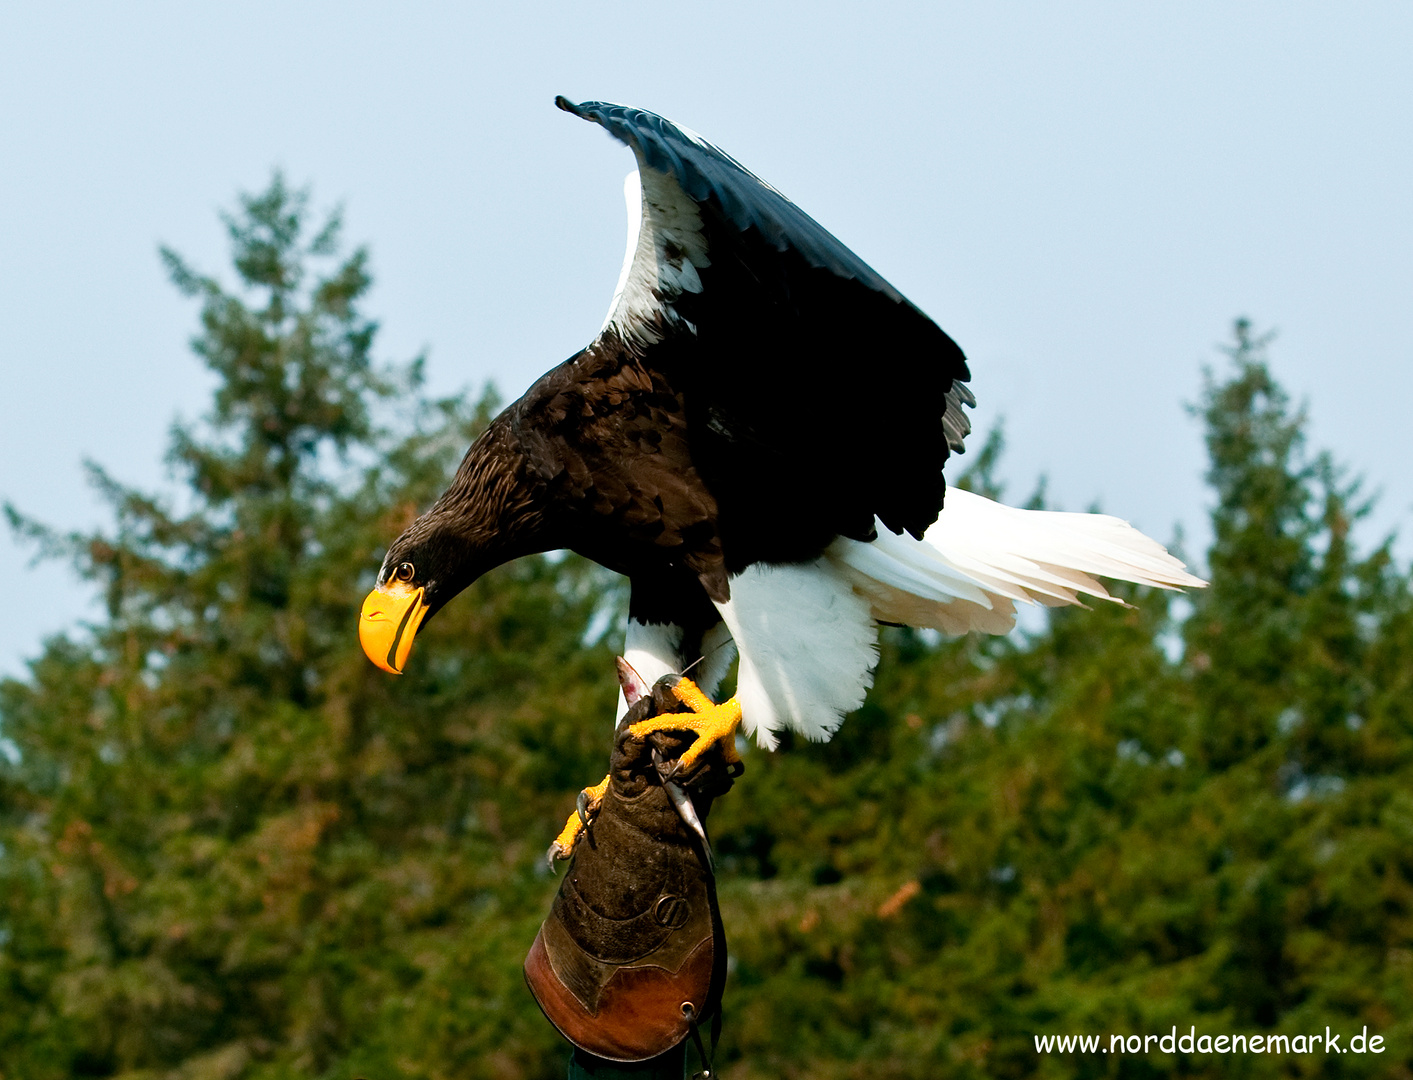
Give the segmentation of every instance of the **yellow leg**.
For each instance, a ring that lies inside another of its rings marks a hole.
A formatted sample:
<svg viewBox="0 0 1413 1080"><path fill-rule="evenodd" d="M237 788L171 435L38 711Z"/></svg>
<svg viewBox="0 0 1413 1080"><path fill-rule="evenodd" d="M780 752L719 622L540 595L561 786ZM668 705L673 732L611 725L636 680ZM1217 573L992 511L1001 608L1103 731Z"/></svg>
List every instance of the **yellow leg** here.
<svg viewBox="0 0 1413 1080"><path fill-rule="evenodd" d="M548 854L551 866L556 859L568 859L572 854L585 829L586 820L591 818L600 806L609 786L610 776L605 776L604 780L598 784L583 790L580 797L580 804L567 820L561 832L551 845Z"/></svg>
<svg viewBox="0 0 1413 1080"><path fill-rule="evenodd" d="M655 716L631 726L632 735L640 737L655 731L692 731L696 736L695 741L681 757L679 769L683 771L690 769L704 752L714 744L720 743L725 762L732 764L740 761L735 745L735 734L741 720L741 707L735 697L722 704L715 704L690 680L683 676L673 689L675 696L693 711L689 714L678 713Z"/></svg>

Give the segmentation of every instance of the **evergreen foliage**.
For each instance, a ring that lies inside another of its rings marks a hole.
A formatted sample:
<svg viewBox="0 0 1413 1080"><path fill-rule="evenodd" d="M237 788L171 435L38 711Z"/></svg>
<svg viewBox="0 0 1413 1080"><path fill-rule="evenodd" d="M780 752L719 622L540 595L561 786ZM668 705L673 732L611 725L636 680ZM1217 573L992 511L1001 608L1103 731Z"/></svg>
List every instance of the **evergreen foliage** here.
<svg viewBox="0 0 1413 1080"><path fill-rule="evenodd" d="M168 499L131 489L92 466L115 523L96 535L60 535L10 509L11 523L104 591L105 618L47 643L26 678L0 683L0 1079L563 1077L568 1055L525 991L518 967L556 887L542 856L579 787L602 776L614 699L612 638L624 601L612 576L574 557L526 559L488 575L428 626L402 679L367 665L355 638L356 613L387 541L437 494L495 401L424 400L418 367L375 364L366 252L340 255L338 215L320 220L279 176L228 219L236 288L162 253L175 285L202 305L194 350L218 378L210 415L173 431L170 460L180 490ZM888 630L876 689L830 744L747 752L747 773L712 816L732 963L720 1064L728 1077L1408 1076L1413 1053L1413 587L1385 546L1361 555L1349 540L1360 496L1326 456L1307 453L1303 427L1265 362L1266 341L1240 322L1227 369L1209 377L1202 401L1214 505L1209 589L1183 598L1133 589L1128 606L1054 612L1042 632L952 641ZM1036 1054L1035 1034L1159 1034L1191 1026L1216 1032L1378 1032L1385 1054L1241 1056ZM966 483L994 493L997 436Z"/></svg>

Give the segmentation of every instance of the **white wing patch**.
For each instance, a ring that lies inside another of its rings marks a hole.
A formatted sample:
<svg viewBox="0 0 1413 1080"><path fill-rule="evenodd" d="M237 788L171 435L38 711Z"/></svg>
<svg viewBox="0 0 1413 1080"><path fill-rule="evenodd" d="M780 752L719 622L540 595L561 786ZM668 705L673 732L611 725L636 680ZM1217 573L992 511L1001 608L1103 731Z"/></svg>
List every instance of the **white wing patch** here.
<svg viewBox="0 0 1413 1080"><path fill-rule="evenodd" d="M868 602L855 592L848 577L829 559L821 558L810 563L777 565L755 564L730 580L730 600L716 605L740 652L736 694L742 709L742 726L747 735L754 733L760 746L774 748L777 732L789 727L814 740L828 740L846 714L863 703L877 658L876 629Z"/></svg>
<svg viewBox="0 0 1413 1080"><path fill-rule="evenodd" d="M625 200L628 204L628 236L623 267L603 330L612 327L623 339L646 345L662 340L661 324L681 324L693 329L679 317L672 304L683 293L701 293L702 284L698 271L710 266L699 208L672 176L647 167L640 159L638 170L625 180Z"/></svg>
<svg viewBox="0 0 1413 1080"><path fill-rule="evenodd" d="M638 249L642 218L642 199L639 175L636 170L625 176L623 188L627 215L627 238L624 259L609 308L600 332L609 327L620 305Z"/></svg>

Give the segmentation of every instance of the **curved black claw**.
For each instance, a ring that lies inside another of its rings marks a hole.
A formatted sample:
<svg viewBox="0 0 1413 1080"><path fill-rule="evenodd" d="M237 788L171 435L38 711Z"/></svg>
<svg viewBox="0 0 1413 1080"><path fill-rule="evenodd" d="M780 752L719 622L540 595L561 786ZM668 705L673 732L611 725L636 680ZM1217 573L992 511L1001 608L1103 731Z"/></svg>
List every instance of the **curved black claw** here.
<svg viewBox="0 0 1413 1080"><path fill-rule="evenodd" d="M681 768L681 758L676 758L665 762L657 748L653 746L651 753L654 766L660 778L664 783L673 779Z"/></svg>
<svg viewBox="0 0 1413 1080"><path fill-rule="evenodd" d="M589 807L589 797L587 791L581 790L577 796L576 805L577 811L581 824L587 829L590 824L590 819L588 811Z"/></svg>
<svg viewBox="0 0 1413 1080"><path fill-rule="evenodd" d="M709 840L703 825L690 798L683 787L672 779L681 764L680 758L667 762L663 760L659 751L655 746L652 750L652 761L662 780L664 789L682 821L695 833L702 843L709 871L714 872L714 860Z"/></svg>

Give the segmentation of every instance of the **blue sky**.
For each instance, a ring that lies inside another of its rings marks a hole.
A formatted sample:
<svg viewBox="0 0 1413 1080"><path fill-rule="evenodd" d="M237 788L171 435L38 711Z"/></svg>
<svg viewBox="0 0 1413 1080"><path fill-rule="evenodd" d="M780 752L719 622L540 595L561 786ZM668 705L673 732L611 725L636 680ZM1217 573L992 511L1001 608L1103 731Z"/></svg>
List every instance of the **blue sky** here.
<svg viewBox="0 0 1413 1080"><path fill-rule="evenodd" d="M370 244L377 284L367 310L381 320L380 354L396 360L426 349L433 391L495 381L509 398L597 331L617 277L624 235L621 183L632 159L600 131L552 108L553 94L622 101L659 111L703 133L795 200L941 323L970 355L981 428L1005 417L1012 495L1023 499L1043 471L1054 499L1071 510L1096 502L1166 540L1180 522L1195 550L1205 538L1200 431L1184 410L1237 314L1277 331L1275 370L1310 413L1312 437L1384 494L1366 537L1410 524L1413 429L1405 419L1413 388L1413 8L1406 4L1190 3L372 5L368 4L59 4L0 9L0 496L61 527L96 526L104 516L82 481L84 456L141 487L167 483L160 461L171 420L203 411L211 380L187 350L196 311L164 281L155 249L166 242L203 269L226 272L218 212L281 168L322 206L344 205L349 239ZM0 624L0 673L18 673L44 637L93 613L85 591L60 567L28 568L28 552L3 537L13 615Z"/></svg>

